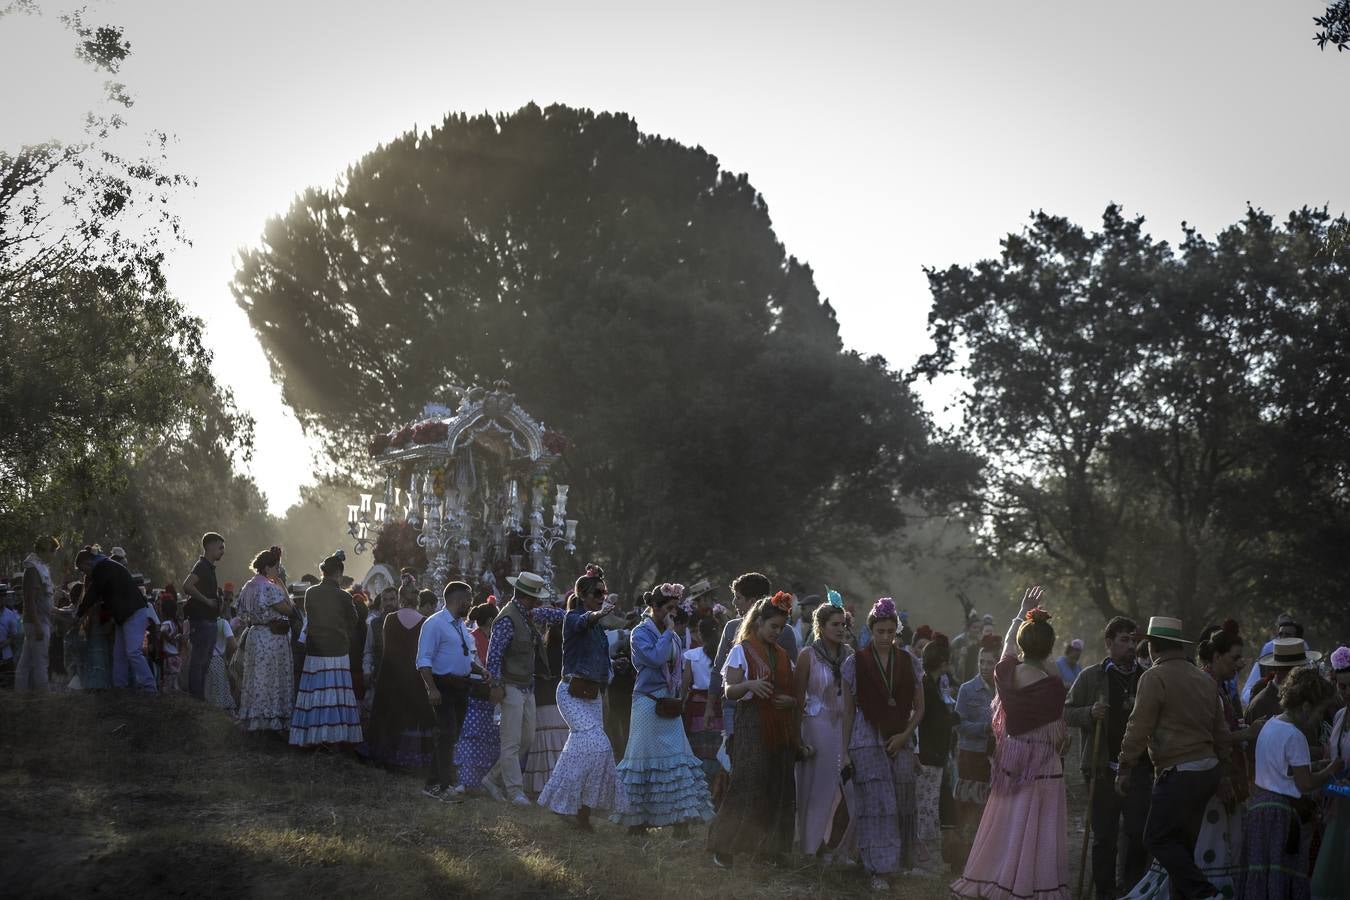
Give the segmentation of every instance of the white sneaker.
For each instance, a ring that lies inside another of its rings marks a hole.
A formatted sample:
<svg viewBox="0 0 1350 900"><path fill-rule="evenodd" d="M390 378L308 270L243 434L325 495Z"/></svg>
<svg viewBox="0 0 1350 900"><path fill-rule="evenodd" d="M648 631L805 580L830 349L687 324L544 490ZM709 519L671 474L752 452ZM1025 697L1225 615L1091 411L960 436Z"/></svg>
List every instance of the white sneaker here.
<svg viewBox="0 0 1350 900"><path fill-rule="evenodd" d="M534 805L527 797L522 794L518 794L511 799L511 804L518 807L527 808L531 807Z"/></svg>

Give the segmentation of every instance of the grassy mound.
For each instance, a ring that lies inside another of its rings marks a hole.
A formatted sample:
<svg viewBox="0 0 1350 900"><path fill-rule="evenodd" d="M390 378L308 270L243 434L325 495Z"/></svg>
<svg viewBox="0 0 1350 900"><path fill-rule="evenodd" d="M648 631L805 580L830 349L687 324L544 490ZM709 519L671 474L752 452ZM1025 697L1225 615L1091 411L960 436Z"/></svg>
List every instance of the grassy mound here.
<svg viewBox="0 0 1350 900"><path fill-rule="evenodd" d="M275 738L240 734L222 713L179 696L143 698L118 694L26 696L6 692L0 700L0 882L8 896L180 896L283 897L364 896L534 897L687 898L869 896L866 879L859 870L822 869L806 859L779 869L739 859L732 873L713 869L703 848L701 828L690 842L675 843L667 828L640 839L599 821L596 835L583 835L544 809L518 810L483 800L448 806L421 797L418 776L383 772L342 755L292 750ZM945 882L910 879L896 885L896 893L919 899L945 897Z"/></svg>

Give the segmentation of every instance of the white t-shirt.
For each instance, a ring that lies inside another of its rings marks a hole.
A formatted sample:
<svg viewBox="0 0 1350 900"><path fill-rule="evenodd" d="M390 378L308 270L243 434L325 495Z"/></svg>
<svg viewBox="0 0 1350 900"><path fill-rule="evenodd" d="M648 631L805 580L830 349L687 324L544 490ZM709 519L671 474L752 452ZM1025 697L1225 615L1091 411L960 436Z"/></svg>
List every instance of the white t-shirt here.
<svg viewBox="0 0 1350 900"><path fill-rule="evenodd" d="M1310 751L1307 739L1297 727L1278 718L1272 718L1263 727L1257 741L1255 759L1255 782L1258 787L1289 797L1298 798L1300 793L1289 771L1290 767L1310 765Z"/></svg>
<svg viewBox="0 0 1350 900"><path fill-rule="evenodd" d="M690 663L692 674L691 689L705 691L709 690L712 667L712 662L702 647L688 650L683 654L685 660Z"/></svg>
<svg viewBox="0 0 1350 900"><path fill-rule="evenodd" d="M737 643L730 651L721 671L725 683L727 671L732 668L738 668L746 678L749 678L748 663L741 643ZM787 652L776 646L773 650L777 653ZM790 668L793 661L789 660Z"/></svg>
<svg viewBox="0 0 1350 900"><path fill-rule="evenodd" d="M214 655L224 657L227 646L227 641L235 636L228 619L218 618L217 623L217 638L214 650Z"/></svg>

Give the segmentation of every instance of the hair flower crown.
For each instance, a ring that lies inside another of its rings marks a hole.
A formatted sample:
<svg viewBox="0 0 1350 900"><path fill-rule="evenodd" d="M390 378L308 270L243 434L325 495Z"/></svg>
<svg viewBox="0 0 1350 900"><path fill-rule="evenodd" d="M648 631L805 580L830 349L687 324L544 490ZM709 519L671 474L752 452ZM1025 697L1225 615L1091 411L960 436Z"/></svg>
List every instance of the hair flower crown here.
<svg viewBox="0 0 1350 900"><path fill-rule="evenodd" d="M1350 647L1342 646L1336 649L1331 655L1331 663L1333 668L1338 672L1350 670Z"/></svg>
<svg viewBox="0 0 1350 900"><path fill-rule="evenodd" d="M898 618L897 608L893 598L887 597L881 597L875 604L872 610L873 616L878 619L893 618Z"/></svg>
<svg viewBox="0 0 1350 900"><path fill-rule="evenodd" d="M1049 623L1052 618L1050 613L1040 607L1035 607L1028 611L1025 617L1027 621L1038 623Z"/></svg>
<svg viewBox="0 0 1350 900"><path fill-rule="evenodd" d="M685 590L684 585L677 583L663 583L657 589L657 593L664 597L671 598L679 598L684 594Z"/></svg>
<svg viewBox="0 0 1350 900"><path fill-rule="evenodd" d="M842 596L838 591L827 588L827 599L830 605L843 610L844 605Z"/></svg>
<svg viewBox="0 0 1350 900"><path fill-rule="evenodd" d="M769 601L770 605L784 612L790 613L792 607L793 595L780 591L775 593Z"/></svg>

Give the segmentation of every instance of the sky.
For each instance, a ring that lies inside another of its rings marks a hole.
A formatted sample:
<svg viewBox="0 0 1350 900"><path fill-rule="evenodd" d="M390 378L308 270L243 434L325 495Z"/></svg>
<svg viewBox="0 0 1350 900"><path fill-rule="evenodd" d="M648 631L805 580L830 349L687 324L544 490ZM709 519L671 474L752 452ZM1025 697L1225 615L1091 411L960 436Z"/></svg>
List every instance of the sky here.
<svg viewBox="0 0 1350 900"><path fill-rule="evenodd" d="M119 75L136 100L129 124L171 132L170 165L198 182L173 200L192 244L170 248L169 287L204 321L217 375L259 422L252 471L277 514L296 501L313 468L307 439L284 404L254 335L229 291L238 249L256 245L264 225L308 186L331 187L347 167L382 142L455 112L512 111L531 101L629 113L644 131L708 149L729 171L746 173L766 199L776 232L789 252L813 266L818 287L836 308L845 345L906 368L930 347L925 328L929 297L922 267L974 262L998 254L999 240L1039 208L1092 225L1111 201L1148 220L1153 234L1175 240L1184 220L1210 234L1242 217L1247 202L1279 215L1304 204L1350 210L1350 116L1334 111L1350 94L1350 54L1318 51L1311 19L1326 7L1315 0L1136 0L1130 3L1022 0L823 2L457 2L163 2L108 0L91 4L87 19L122 25L133 52ZM0 84L31 86L0 96L0 148L66 135L98 94L98 81L70 58L69 41L48 19L0 19ZM920 390L938 421L953 421L954 381Z"/></svg>

